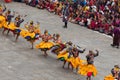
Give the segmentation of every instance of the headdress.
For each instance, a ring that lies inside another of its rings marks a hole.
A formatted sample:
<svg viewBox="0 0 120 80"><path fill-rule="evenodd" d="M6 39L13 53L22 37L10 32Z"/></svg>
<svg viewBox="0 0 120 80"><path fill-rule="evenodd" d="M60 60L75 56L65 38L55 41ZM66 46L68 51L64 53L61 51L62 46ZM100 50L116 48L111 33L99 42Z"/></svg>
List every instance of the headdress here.
<svg viewBox="0 0 120 80"><path fill-rule="evenodd" d="M115 68L119 68L119 65L114 65Z"/></svg>
<svg viewBox="0 0 120 80"><path fill-rule="evenodd" d="M33 21L30 21L30 24L33 24Z"/></svg>
<svg viewBox="0 0 120 80"><path fill-rule="evenodd" d="M56 34L56 37L60 37L60 34Z"/></svg>
<svg viewBox="0 0 120 80"><path fill-rule="evenodd" d="M45 30L44 33L48 33L48 30Z"/></svg>

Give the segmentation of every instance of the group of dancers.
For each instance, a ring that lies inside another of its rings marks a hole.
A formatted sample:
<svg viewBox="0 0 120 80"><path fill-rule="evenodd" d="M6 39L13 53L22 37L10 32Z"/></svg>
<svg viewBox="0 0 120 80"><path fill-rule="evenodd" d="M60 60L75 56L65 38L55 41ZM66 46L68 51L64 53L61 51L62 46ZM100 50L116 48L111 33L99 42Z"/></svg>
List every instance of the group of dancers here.
<svg viewBox="0 0 120 80"><path fill-rule="evenodd" d="M91 80L92 75L93 76L96 76L98 72L94 64L94 58L98 56L100 51L96 50L96 53L91 50L89 50L89 52L86 56L86 60L82 60L79 55L79 53L84 53L86 49L80 49L82 48L77 45L75 45L70 41L64 43L61 39L61 38L60 34L55 34L51 35L48 31L49 30L45 30L43 34L41 33L40 28L40 24L39 22L35 23L33 22L35 21L31 21L25 24L24 28L20 28L21 23L25 21L24 20L23 18L27 16L25 14L24 16L18 15L15 18L16 12L13 12L13 15L12 12L10 10L6 11L6 7L1 5L0 6L0 28L3 28L3 32L2 32L4 35L6 31L8 36L9 32L12 32L15 37L15 41L17 41L19 37L20 36L21 36L31 43L31 47L33 50L35 41L41 38L43 40L40 43L35 46L36 48L41 50L44 54L45 57L49 56L48 55L47 51L49 51L50 49L51 53L57 54L56 55L58 60L64 61L63 62L63 68L65 68L65 64L68 63L68 69L70 69L71 68L72 70L75 69L77 73L82 75L85 76L86 76L86 80ZM105 80L108 80L107 77L105 77ZM14 18L14 22L13 23L12 18Z"/></svg>

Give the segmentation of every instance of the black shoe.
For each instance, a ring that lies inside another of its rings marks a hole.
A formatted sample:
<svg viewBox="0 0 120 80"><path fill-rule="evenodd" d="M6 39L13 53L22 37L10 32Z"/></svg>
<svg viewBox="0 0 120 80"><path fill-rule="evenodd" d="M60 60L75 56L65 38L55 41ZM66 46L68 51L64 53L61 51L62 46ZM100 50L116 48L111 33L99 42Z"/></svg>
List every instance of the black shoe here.
<svg viewBox="0 0 120 80"><path fill-rule="evenodd" d="M119 46L115 47L119 49Z"/></svg>
<svg viewBox="0 0 120 80"><path fill-rule="evenodd" d="M110 45L113 47L116 45L112 44Z"/></svg>

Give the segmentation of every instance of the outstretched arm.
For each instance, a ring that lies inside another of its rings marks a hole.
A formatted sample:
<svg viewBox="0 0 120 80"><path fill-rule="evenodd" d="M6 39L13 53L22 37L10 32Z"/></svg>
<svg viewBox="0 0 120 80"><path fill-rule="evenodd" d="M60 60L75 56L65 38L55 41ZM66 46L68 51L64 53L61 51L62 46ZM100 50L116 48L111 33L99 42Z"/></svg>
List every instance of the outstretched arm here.
<svg viewBox="0 0 120 80"><path fill-rule="evenodd" d="M78 49L79 53L84 53L86 49L86 48L82 50ZM82 48L81 47L77 45L78 48Z"/></svg>
<svg viewBox="0 0 120 80"><path fill-rule="evenodd" d="M97 57L99 55L99 51L97 50L96 49L96 54L94 54L94 57Z"/></svg>
<svg viewBox="0 0 120 80"><path fill-rule="evenodd" d="M3 12L5 12L7 8L6 8L5 4L4 7Z"/></svg>
<svg viewBox="0 0 120 80"><path fill-rule="evenodd" d="M22 19L21 18L20 23L24 22L24 19Z"/></svg>
<svg viewBox="0 0 120 80"><path fill-rule="evenodd" d="M53 34L52 36L54 43L56 39L55 35L57 34Z"/></svg>
<svg viewBox="0 0 120 80"><path fill-rule="evenodd" d="M81 50L79 49L78 48L79 53L84 53L86 49Z"/></svg>

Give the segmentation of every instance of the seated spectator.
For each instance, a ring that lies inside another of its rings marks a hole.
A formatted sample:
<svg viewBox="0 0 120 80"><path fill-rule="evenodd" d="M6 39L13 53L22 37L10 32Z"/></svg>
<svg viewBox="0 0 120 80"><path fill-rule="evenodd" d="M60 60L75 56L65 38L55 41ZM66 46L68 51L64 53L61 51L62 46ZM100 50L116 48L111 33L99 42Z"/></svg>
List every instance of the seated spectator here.
<svg viewBox="0 0 120 80"><path fill-rule="evenodd" d="M30 6L35 7L36 7L36 6L38 3L38 1L36 0L31 0L29 4Z"/></svg>
<svg viewBox="0 0 120 80"><path fill-rule="evenodd" d="M48 2L47 0L45 3L45 7L48 11L49 10L50 4L49 0Z"/></svg>
<svg viewBox="0 0 120 80"><path fill-rule="evenodd" d="M30 0L24 0L24 3L26 3L26 5L30 5L28 4L32 1Z"/></svg>
<svg viewBox="0 0 120 80"><path fill-rule="evenodd" d="M50 3L48 11L50 12L54 12L55 10L55 6L53 2L50 2Z"/></svg>
<svg viewBox="0 0 120 80"><path fill-rule="evenodd" d="M81 20L80 15L76 15L78 16L76 18L71 20L72 23L80 24L78 23L81 22L82 18Z"/></svg>
<svg viewBox="0 0 120 80"><path fill-rule="evenodd" d="M90 24L89 27L90 29L95 30L96 26L96 22L95 19L92 19Z"/></svg>
<svg viewBox="0 0 120 80"><path fill-rule="evenodd" d="M41 0L39 0L37 7L37 8L42 9L46 8L45 7L45 1Z"/></svg>
<svg viewBox="0 0 120 80"><path fill-rule="evenodd" d="M107 21L105 21L104 28L104 33L107 34L109 33L109 23L108 25Z"/></svg>
<svg viewBox="0 0 120 80"><path fill-rule="evenodd" d="M56 7L55 10L55 14L59 15L59 16L63 15L61 14L63 5L61 2L59 2Z"/></svg>

